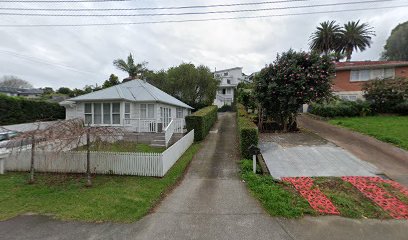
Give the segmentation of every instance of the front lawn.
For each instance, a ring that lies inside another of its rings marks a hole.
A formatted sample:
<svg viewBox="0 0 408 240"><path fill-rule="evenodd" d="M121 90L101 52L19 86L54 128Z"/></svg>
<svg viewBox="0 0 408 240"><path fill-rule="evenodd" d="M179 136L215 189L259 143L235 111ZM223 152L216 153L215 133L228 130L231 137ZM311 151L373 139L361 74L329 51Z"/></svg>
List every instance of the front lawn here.
<svg viewBox="0 0 408 240"><path fill-rule="evenodd" d="M161 153L165 151L167 149L164 147L153 147L147 144L143 144L134 142L126 141L117 141L113 143L108 143L104 142L100 143L93 143L90 149L92 151L117 152L138 152L157 153ZM77 147L76 151L84 151L86 150L86 146L82 146L78 148Z"/></svg>
<svg viewBox="0 0 408 240"><path fill-rule="evenodd" d="M129 176L96 175L93 179L93 187L89 188L85 187L84 175L78 174L56 174L36 173L36 183L32 185L27 185L28 174L10 172L0 176L0 221L25 213L30 212L41 214L50 214L59 219L70 219L97 222L103 221L130 222L136 221L148 213L180 179L195 154L200 149L200 144L193 144L167 173L164 178Z"/></svg>
<svg viewBox="0 0 408 240"><path fill-rule="evenodd" d="M329 120L329 123L340 126L348 128L359 132L365 134L372 136L382 141L391 143L404 149L408 150L408 116L372 116L368 117L363 117L341 118L337 118Z"/></svg>

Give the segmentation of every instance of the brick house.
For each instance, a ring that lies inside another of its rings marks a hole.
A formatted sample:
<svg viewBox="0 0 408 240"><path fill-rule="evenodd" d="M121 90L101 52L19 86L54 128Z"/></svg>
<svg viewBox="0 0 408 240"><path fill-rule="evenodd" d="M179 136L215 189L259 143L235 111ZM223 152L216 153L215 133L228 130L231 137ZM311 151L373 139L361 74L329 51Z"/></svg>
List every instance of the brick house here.
<svg viewBox="0 0 408 240"><path fill-rule="evenodd" d="M408 78L408 61L354 61L350 62L340 62L336 63L336 76L333 82L333 93L343 99L355 101L355 100L364 98L362 88L365 82L376 79L387 79L397 77L404 77Z"/></svg>

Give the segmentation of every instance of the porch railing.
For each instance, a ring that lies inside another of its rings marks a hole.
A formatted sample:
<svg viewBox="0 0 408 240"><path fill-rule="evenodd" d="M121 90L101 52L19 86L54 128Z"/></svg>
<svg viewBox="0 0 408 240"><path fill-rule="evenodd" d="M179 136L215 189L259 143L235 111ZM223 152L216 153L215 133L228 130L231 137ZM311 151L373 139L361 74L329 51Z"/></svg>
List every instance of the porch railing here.
<svg viewBox="0 0 408 240"><path fill-rule="evenodd" d="M124 127L131 129L132 131L141 132L157 132L157 120L153 119L138 119L126 118L128 119L124 119Z"/></svg>
<svg viewBox="0 0 408 240"><path fill-rule="evenodd" d="M175 123L174 119L170 121L170 122L164 130L165 136L165 144L166 148L167 148L171 138L173 135L175 131Z"/></svg>
<svg viewBox="0 0 408 240"><path fill-rule="evenodd" d="M183 118L175 118L177 119L173 119L174 123L174 128L175 128L174 132L177 133L184 133L185 123L185 119Z"/></svg>

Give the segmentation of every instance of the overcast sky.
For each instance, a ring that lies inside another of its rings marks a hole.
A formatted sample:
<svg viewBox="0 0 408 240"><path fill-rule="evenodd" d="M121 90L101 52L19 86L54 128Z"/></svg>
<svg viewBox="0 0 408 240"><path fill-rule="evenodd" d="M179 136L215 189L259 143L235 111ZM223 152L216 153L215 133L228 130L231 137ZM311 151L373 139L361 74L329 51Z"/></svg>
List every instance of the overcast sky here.
<svg viewBox="0 0 408 240"><path fill-rule="evenodd" d="M308 50L308 38L319 23L328 20L335 20L342 24L350 20L360 20L373 26L376 33L371 48L361 53L354 53L351 60L378 60L385 42L391 31L397 24L408 21L408 7L362 11L278 17L200 22L80 27L44 27L30 28L0 27L0 75L15 75L30 82L36 87L49 86L55 88L63 86L82 88L86 85L101 84L112 72L122 79L128 75L112 67L112 61L117 58L126 58L131 51L138 62L145 61L149 62L148 67L154 70L166 69L184 62L207 65L212 70L240 66L247 75L259 70L266 64L272 62L278 53L292 48L296 50ZM26 16L5 16L0 14L0 25L27 24L73 24L130 22L248 16L325 11L408 5L408 1L398 0L385 2L373 2L366 4L265 11L200 15L140 17L48 17ZM226 0L222 1L212 0L135 0L126 2L78 3L0 3L0 8L114 8L207 5L223 3L235 3L258 2L263 0ZM354 2L350 0L322 1L309 1L249 6L194 9L142 11L145 13L171 13L269 8L335 3ZM56 13L54 12L9 10L2 9L0 13ZM129 11L119 12L92 12L95 14L114 13L130 14L143 12ZM56 12L60 14L88 14L88 12Z"/></svg>

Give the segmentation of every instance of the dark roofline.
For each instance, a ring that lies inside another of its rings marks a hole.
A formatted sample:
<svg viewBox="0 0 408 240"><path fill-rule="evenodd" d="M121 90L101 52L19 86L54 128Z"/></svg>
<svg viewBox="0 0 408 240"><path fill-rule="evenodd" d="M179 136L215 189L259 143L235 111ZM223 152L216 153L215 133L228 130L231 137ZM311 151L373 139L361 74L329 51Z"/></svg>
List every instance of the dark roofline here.
<svg viewBox="0 0 408 240"><path fill-rule="evenodd" d="M374 65L372 61L371 63L368 61L366 65L365 64L353 65L340 66L336 66L336 70L348 70L367 69L373 69L387 67L391 68L392 67L401 67L408 66L408 61L406 62L394 62L386 63L382 62L375 64ZM364 62L360 62L358 63L362 63Z"/></svg>
<svg viewBox="0 0 408 240"><path fill-rule="evenodd" d="M222 72L236 69L243 69L243 67L236 67L232 68L226 69L214 71L214 73Z"/></svg>

